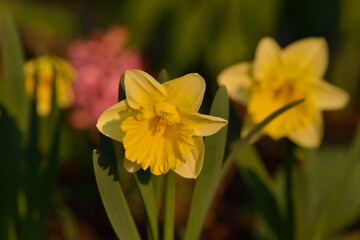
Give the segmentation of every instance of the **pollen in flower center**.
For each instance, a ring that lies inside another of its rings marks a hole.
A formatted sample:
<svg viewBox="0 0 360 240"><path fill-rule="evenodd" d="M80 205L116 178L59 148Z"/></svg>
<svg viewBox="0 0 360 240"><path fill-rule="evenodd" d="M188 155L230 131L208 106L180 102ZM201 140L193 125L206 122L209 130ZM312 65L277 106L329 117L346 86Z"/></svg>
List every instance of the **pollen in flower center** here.
<svg viewBox="0 0 360 240"><path fill-rule="evenodd" d="M166 122L166 124L171 125L180 122L180 116L176 107L170 104L165 102L160 102L162 103L158 103L153 106L153 111L155 116L160 116L161 118L162 119L158 122Z"/></svg>
<svg viewBox="0 0 360 240"><path fill-rule="evenodd" d="M250 96L248 106L248 110L254 122L258 123L265 119L270 114L280 108L296 100L305 99L306 101L301 105L289 110L274 120L266 126L263 131L276 139L283 137L292 132L301 130L313 122L316 115L316 108L311 93L311 87L312 87L309 76L299 71L292 72L285 67L277 68L277 71L270 74L255 85Z"/></svg>
<svg viewBox="0 0 360 240"><path fill-rule="evenodd" d="M157 124L156 130L156 134L158 134L162 135L164 132L167 125L167 123L164 117L160 117Z"/></svg>
<svg viewBox="0 0 360 240"><path fill-rule="evenodd" d="M291 69L287 66L282 66L282 65L270 72L265 78L261 80L258 86L263 91L267 91L271 93L272 101L278 102L280 104L284 105L296 100L303 98L305 98L309 88L310 87L307 74L295 68L295 70Z"/></svg>
<svg viewBox="0 0 360 240"><path fill-rule="evenodd" d="M121 130L126 134L122 139L125 150L125 155L127 159L141 165L145 171L149 166L153 173L158 175L166 172L170 169L175 169L185 162L184 156L188 155L191 149L194 149L195 145L193 137L194 135L194 129L187 124L182 123L177 107L164 101L159 103L153 104L140 108L138 114L132 117L125 119L121 124Z"/></svg>
<svg viewBox="0 0 360 240"><path fill-rule="evenodd" d="M145 120L149 120L153 121L155 125L152 130L152 134L155 136L162 136L168 126L172 126L175 124L180 122L180 116L176 107L170 104L165 102L161 102L161 103L154 104L149 107L140 109L141 112L135 117L138 121Z"/></svg>
<svg viewBox="0 0 360 240"><path fill-rule="evenodd" d="M156 117L157 115L158 120L156 128L156 135L163 135L167 126L171 126L176 123L180 122L180 117L176 107L170 104L165 102L160 102L162 103L158 103L153 106L153 112Z"/></svg>
<svg viewBox="0 0 360 240"><path fill-rule="evenodd" d="M296 87L291 83L289 82L277 88L273 91L273 95L274 99L279 100L286 102L289 102L294 100L294 96L297 95L296 91Z"/></svg>

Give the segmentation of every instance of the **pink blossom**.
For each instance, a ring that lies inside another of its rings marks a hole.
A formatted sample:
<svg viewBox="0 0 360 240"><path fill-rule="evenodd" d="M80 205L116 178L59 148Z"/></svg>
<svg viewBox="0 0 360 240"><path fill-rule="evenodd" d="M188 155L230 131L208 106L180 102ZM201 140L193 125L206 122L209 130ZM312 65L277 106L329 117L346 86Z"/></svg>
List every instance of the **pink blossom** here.
<svg viewBox="0 0 360 240"><path fill-rule="evenodd" d="M140 54L134 50L128 49L125 46L128 41L128 35L126 31L123 27L115 27L110 29L105 33L99 30L93 33L91 39L86 39L76 40L69 45L68 56L69 62L73 65L77 72L77 76L74 83L74 88L75 98L74 107L69 117L70 124L76 128L93 130L97 121L102 112L117 102L118 98L118 90L120 77L126 70L133 69L143 69L143 61Z"/></svg>

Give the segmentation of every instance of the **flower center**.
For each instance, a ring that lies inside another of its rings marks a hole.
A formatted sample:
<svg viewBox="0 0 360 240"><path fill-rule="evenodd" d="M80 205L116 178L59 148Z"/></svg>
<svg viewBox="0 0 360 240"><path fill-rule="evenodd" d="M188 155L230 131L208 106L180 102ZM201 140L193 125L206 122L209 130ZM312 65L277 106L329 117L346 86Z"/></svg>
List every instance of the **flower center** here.
<svg viewBox="0 0 360 240"><path fill-rule="evenodd" d="M137 115L136 119L139 120L148 120L152 119L156 122L156 126L153 130L153 135L159 136L163 135L165 131L167 126L171 126L175 124L180 122L180 116L176 107L170 104L165 102L161 102L153 105L148 109L143 108L141 109L141 113Z"/></svg>
<svg viewBox="0 0 360 240"><path fill-rule="evenodd" d="M165 121L167 125L172 125L176 123L180 122L180 116L178 112L176 107L170 104L165 102L160 102L162 103L158 103L153 106L153 111L155 116L160 116L161 118L162 119L158 122L163 121L161 122Z"/></svg>
<svg viewBox="0 0 360 240"><path fill-rule="evenodd" d="M141 108L139 113L133 117L129 117L121 122L121 130L126 134L122 139L125 150L125 155L127 159L141 165L145 171L149 166L151 170L156 175L165 173L170 169L175 169L185 162L184 156L188 155L191 149L195 149L194 137L194 129L188 124L181 123L179 113L176 107L168 103L163 102L152 105L149 107Z"/></svg>
<svg viewBox="0 0 360 240"><path fill-rule="evenodd" d="M301 130L313 122L316 114L316 109L311 92L312 92L311 83L308 76L298 71L292 72L284 66L276 69L264 79L261 79L254 88L249 99L248 110L254 123L259 123L272 113L282 107L294 101L302 99L306 99L306 101L300 105L283 113L266 126L262 130L275 139L285 136L292 132Z"/></svg>
<svg viewBox="0 0 360 240"><path fill-rule="evenodd" d="M294 85L294 84L289 81L288 81L281 86L273 90L273 96L274 100L281 101L285 103L289 102L294 101L297 95L299 95L297 92L298 89Z"/></svg>
<svg viewBox="0 0 360 240"><path fill-rule="evenodd" d="M156 130L156 134L164 135L163 134L167 125L167 123L164 117L163 116L161 117L160 118L157 124Z"/></svg>
<svg viewBox="0 0 360 240"><path fill-rule="evenodd" d="M167 126L167 125L171 126L176 123L180 122L180 116L175 106L165 102L155 104L153 107L152 106L154 115L159 117L159 119L157 123L156 131L156 135L163 135Z"/></svg>

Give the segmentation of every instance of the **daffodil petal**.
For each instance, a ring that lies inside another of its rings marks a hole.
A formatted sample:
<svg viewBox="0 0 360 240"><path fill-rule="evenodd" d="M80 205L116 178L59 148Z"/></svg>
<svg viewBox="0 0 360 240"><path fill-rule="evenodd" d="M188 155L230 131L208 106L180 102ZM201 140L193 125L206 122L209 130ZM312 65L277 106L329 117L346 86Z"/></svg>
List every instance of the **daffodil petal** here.
<svg viewBox="0 0 360 240"><path fill-rule="evenodd" d="M36 107L38 115L42 117L48 116L51 112L51 103L52 89L47 82L42 82L44 83L39 83L36 90L37 92L37 105Z"/></svg>
<svg viewBox="0 0 360 240"><path fill-rule="evenodd" d="M202 114L185 109L179 109L181 120L182 123L187 124L192 128L194 129L194 135L197 136L208 136L214 134L227 124L227 120L218 117L207 115Z"/></svg>
<svg viewBox="0 0 360 240"><path fill-rule="evenodd" d="M131 160L126 159L126 157L124 157L124 168L129 172L133 173L137 171L141 168L141 165L140 165L135 162L129 161Z"/></svg>
<svg viewBox="0 0 360 240"><path fill-rule="evenodd" d="M73 104L74 100L74 96L73 92L71 88L71 83L62 77L59 76L57 80L56 81L56 91L57 95L56 95L58 107L63 109L66 108L70 107Z"/></svg>
<svg viewBox="0 0 360 240"><path fill-rule="evenodd" d="M323 136L323 120L322 116L320 112L318 112L318 113L313 124L309 125L309 126L302 130L293 132L288 135L289 139L291 139L296 144L305 148L314 148L318 147L321 143Z"/></svg>
<svg viewBox="0 0 360 240"><path fill-rule="evenodd" d="M257 47L255 54L255 58L253 64L253 75L257 81L262 79L268 74L269 70L271 70L279 64L280 60L281 49L280 47L274 39L269 37L264 37L266 38L261 39Z"/></svg>
<svg viewBox="0 0 360 240"><path fill-rule="evenodd" d="M138 109L141 107L149 106L149 105L160 102L164 100L167 94L165 87L155 80L152 76L145 72L140 70L129 70L126 71L124 80L126 96L129 106L134 109Z"/></svg>
<svg viewBox="0 0 360 240"><path fill-rule="evenodd" d="M139 112L130 108L127 102L127 100L124 100L114 105L102 113L98 120L97 125L96 125L99 131L106 136L107 136L117 141L122 142L122 138L123 138L125 134L121 129L121 125L122 121L133 115L137 114Z"/></svg>
<svg viewBox="0 0 360 240"><path fill-rule="evenodd" d="M75 75L75 71L71 65L67 62L60 58L56 57L52 57L52 60L58 74L62 76L66 82L73 82Z"/></svg>
<svg viewBox="0 0 360 240"><path fill-rule="evenodd" d="M285 47L282 53L282 59L285 64L290 65L296 66L302 68L311 75L318 77L324 76L328 63L328 47L325 38L314 38L308 38L297 41Z"/></svg>
<svg viewBox="0 0 360 240"><path fill-rule="evenodd" d="M190 154L189 154L183 157L186 161L187 162L181 164L178 168L174 169L175 172L181 176L185 178L196 178L199 174L201 171L203 163L204 157L204 145L203 138L201 137L193 137L195 145L195 148L190 150Z"/></svg>
<svg viewBox="0 0 360 240"><path fill-rule="evenodd" d="M219 75L217 80L219 85L223 85L226 86L228 93L230 98L237 102L244 104L247 102L251 87L253 82L250 75L251 64L247 62L242 62L244 63L239 63L229 67L222 71Z"/></svg>
<svg viewBox="0 0 360 240"><path fill-rule="evenodd" d="M321 80L316 82L316 86L314 94L315 102L319 110L337 110L345 107L348 102L350 97L348 93L342 89L339 88L323 80Z"/></svg>
<svg viewBox="0 0 360 240"><path fill-rule="evenodd" d="M166 101L174 105L174 106L186 108L194 111L198 111L202 102L205 90L205 81L199 74L195 73L191 73L179 78L173 79L175 80L168 81L162 84L167 90L168 94Z"/></svg>

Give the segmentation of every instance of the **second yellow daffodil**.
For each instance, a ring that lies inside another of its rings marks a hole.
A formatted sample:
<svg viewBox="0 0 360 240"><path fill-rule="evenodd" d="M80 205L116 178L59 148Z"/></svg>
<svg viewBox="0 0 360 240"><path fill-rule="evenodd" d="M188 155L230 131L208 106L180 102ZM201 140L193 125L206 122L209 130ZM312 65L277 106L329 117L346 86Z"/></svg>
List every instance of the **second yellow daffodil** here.
<svg viewBox="0 0 360 240"><path fill-rule="evenodd" d="M323 134L323 123L321 111L326 110L335 110L343 108L349 100L349 96L347 92L330 84L323 79L328 65L328 47L324 38L308 38L297 41L282 49L272 38L266 37L260 41L256 50L254 62L239 63L224 70L218 77L218 83L227 87L229 95L232 99L247 106L248 113L244 123L243 133L247 132L252 126L259 123L276 110L296 100L305 99L303 103L283 113L263 128L262 133L266 134L275 139L287 137L300 146L311 148L320 146Z"/></svg>
<svg viewBox="0 0 360 240"><path fill-rule="evenodd" d="M185 178L196 178L201 170L204 157L204 149L203 136L212 135L228 123L221 118L198 113L203 97L205 89L205 81L199 74L188 74L182 77L161 84L148 74L140 70L130 70L125 73L124 80L126 99L116 104L101 114L96 127L106 136L123 143L125 150L124 166L130 172L134 172L141 168L145 170L150 167L151 172L156 175L165 174L171 169Z"/></svg>
<svg viewBox="0 0 360 240"><path fill-rule="evenodd" d="M56 98L56 102L59 108L63 109L72 106L74 99L74 95L71 86L75 74L73 69L69 63L59 57L47 56L43 56L26 62L24 66L25 82L25 87L27 95L31 98L33 98L35 86L36 82L36 109L39 116L44 117L48 116L51 111L51 103L53 87L53 83L55 80Z"/></svg>

